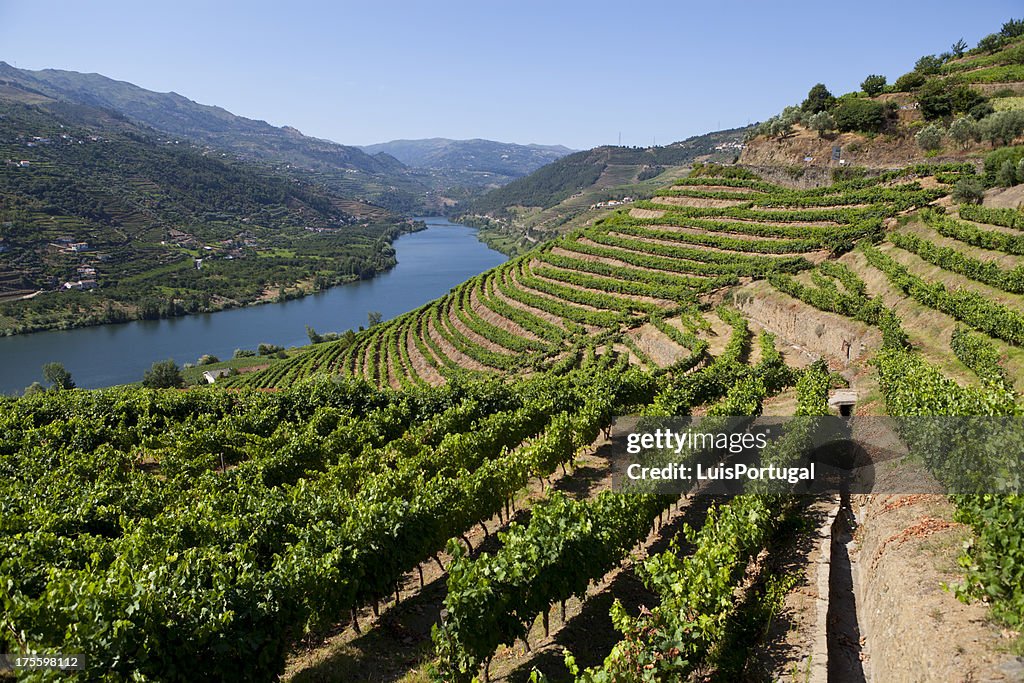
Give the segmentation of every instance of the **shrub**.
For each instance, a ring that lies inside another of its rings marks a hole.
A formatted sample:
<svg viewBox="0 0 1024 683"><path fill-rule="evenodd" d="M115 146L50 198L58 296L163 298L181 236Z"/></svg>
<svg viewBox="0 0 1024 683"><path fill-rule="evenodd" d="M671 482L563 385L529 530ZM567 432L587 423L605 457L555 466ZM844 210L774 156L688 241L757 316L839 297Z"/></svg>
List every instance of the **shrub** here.
<svg viewBox="0 0 1024 683"><path fill-rule="evenodd" d="M833 114L836 127L841 131L877 132L885 125L885 107L880 103L865 99L847 99L840 101Z"/></svg>
<svg viewBox="0 0 1024 683"><path fill-rule="evenodd" d="M143 380L143 385L148 388L179 388L184 386L184 380L178 367L172 359L154 362L150 369L145 372Z"/></svg>
<svg viewBox="0 0 1024 683"><path fill-rule="evenodd" d="M1016 170L1017 166L1012 160L1005 160L1000 166L996 174L996 183L1001 186L1008 187L1017 184L1017 175Z"/></svg>
<svg viewBox="0 0 1024 683"><path fill-rule="evenodd" d="M995 109L991 102L985 101L971 108L968 113L973 118L977 121L979 121L995 113Z"/></svg>
<svg viewBox="0 0 1024 683"><path fill-rule="evenodd" d="M980 40L977 46L978 49L985 52L992 53L996 52L1003 45L1004 39L998 34L990 34Z"/></svg>
<svg viewBox="0 0 1024 683"><path fill-rule="evenodd" d="M984 164L986 184L990 186L997 184L997 176L1008 161L1014 169L1024 156L1024 147L1018 146L998 149L986 155Z"/></svg>
<svg viewBox="0 0 1024 683"><path fill-rule="evenodd" d="M938 80L929 80L920 88L918 99L922 115L926 121L938 119L953 113L953 103L951 95L942 81Z"/></svg>
<svg viewBox="0 0 1024 683"><path fill-rule="evenodd" d="M967 117L962 117L957 119L950 125L949 132L949 136L962 148L966 148L971 142L980 140L980 133L978 124L973 118Z"/></svg>
<svg viewBox="0 0 1024 683"><path fill-rule="evenodd" d="M931 124L920 130L915 136L916 141L921 148L926 151L933 151L941 148L944 131L941 127L934 124Z"/></svg>
<svg viewBox="0 0 1024 683"><path fill-rule="evenodd" d="M927 77L923 74L914 71L904 75L897 79L894 85L894 90L898 92L908 92L917 89L926 83Z"/></svg>
<svg viewBox="0 0 1024 683"><path fill-rule="evenodd" d="M267 356L275 354L283 350L283 347L277 345L266 343L261 343L258 345L257 354L260 356Z"/></svg>
<svg viewBox="0 0 1024 683"><path fill-rule="evenodd" d="M834 117L828 111L821 111L812 115L807 118L807 127L818 132L819 138L827 131L835 129L836 125Z"/></svg>
<svg viewBox="0 0 1024 683"><path fill-rule="evenodd" d="M983 198L984 187L981 181L975 177L962 177L955 183L952 195L955 202L962 204L980 204Z"/></svg>
<svg viewBox="0 0 1024 683"><path fill-rule="evenodd" d="M980 92L968 86L963 85L956 87L950 94L953 112L964 113L970 112L974 108L987 102L987 98Z"/></svg>
<svg viewBox="0 0 1024 683"><path fill-rule="evenodd" d="M812 114L831 109L835 103L836 99L823 83L818 83L811 88L807 97L801 105L801 111Z"/></svg>
<svg viewBox="0 0 1024 683"><path fill-rule="evenodd" d="M920 58L915 64L914 71L920 74L927 75L934 75L938 74L942 66L943 61L938 57L934 55L927 55Z"/></svg>
<svg viewBox="0 0 1024 683"><path fill-rule="evenodd" d="M216 363L220 362L218 357L208 354L203 354L198 360L198 365L202 366Z"/></svg>
<svg viewBox="0 0 1024 683"><path fill-rule="evenodd" d="M881 93L885 88L887 81L885 76L873 74L865 78L865 79L861 84L861 89L868 95L873 97Z"/></svg>
<svg viewBox="0 0 1024 683"><path fill-rule="evenodd" d="M253 357L257 356L256 351L245 349L236 349L233 356L235 359Z"/></svg>

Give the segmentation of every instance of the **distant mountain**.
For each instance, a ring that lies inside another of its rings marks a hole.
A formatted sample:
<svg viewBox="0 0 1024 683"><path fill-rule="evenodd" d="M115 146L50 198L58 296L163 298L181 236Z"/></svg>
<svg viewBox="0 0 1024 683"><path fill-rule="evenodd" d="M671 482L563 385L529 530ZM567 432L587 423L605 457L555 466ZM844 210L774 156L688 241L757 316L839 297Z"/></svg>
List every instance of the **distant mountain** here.
<svg viewBox="0 0 1024 683"><path fill-rule="evenodd" d="M200 104L174 92L164 93L153 92L127 82L115 80L99 74L49 69L34 71L18 69L0 61L0 81L20 85L52 98L113 110L131 119L168 134L180 136L238 154L242 158L292 162L314 170L329 168L355 169L369 173L383 173L395 171L393 165L379 160L357 148L306 136L291 126L276 127L263 121L238 116L220 107Z"/></svg>
<svg viewBox="0 0 1024 683"><path fill-rule="evenodd" d="M391 240L412 226L382 208L340 197L325 187L282 174L264 164L254 164L136 125L113 111L60 100L8 84L0 86L0 244L0 334L178 315L248 304L271 296L288 297L347 281L371 276L395 263Z"/></svg>
<svg viewBox="0 0 1024 683"><path fill-rule="evenodd" d="M360 147L364 152L375 155L382 153L388 154L410 167L439 170L472 171L515 177L526 175L545 165L574 152L565 146L524 145L479 139L455 140L444 138L432 138L413 140L399 140Z"/></svg>
<svg viewBox="0 0 1024 683"><path fill-rule="evenodd" d="M645 148L613 146L603 146L565 156L527 176L514 181L479 198L467 207L466 212L485 214L502 211L513 206L551 208L571 196L594 186L605 187L639 182L658 174L663 167L687 165L702 156L713 155L729 161L736 155L749 127L707 133L665 146Z"/></svg>
<svg viewBox="0 0 1024 683"><path fill-rule="evenodd" d="M398 211L422 211L429 206L429 195L438 189L438 183L427 176L412 171L395 158L387 155L370 155L358 148L304 135L291 126L277 127L265 122L238 116L220 107L199 104L177 93L159 93L101 75L51 69L35 71L18 69L0 61L0 94L23 103L58 102L104 109L165 134L232 154L243 160L274 164L294 175L311 174L313 179L348 197L380 203Z"/></svg>

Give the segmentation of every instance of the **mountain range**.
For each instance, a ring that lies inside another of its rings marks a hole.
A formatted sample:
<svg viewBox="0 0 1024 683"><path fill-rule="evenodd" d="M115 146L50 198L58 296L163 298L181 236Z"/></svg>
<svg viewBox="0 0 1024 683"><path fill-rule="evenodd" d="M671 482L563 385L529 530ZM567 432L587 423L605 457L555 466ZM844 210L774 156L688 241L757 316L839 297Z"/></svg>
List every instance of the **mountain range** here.
<svg viewBox="0 0 1024 683"><path fill-rule="evenodd" d="M571 151L567 148L521 145L483 140L458 141L435 139L391 142L360 148L302 134L292 126L277 127L264 121L238 116L220 107L197 103L175 92L159 93L99 74L52 69L26 71L0 61L0 96L24 103L47 106L78 105L105 110L138 125L246 160L274 165L278 170L318 182L347 198L370 201L399 212L414 213L438 210L455 202L451 197L465 200L527 174Z"/></svg>

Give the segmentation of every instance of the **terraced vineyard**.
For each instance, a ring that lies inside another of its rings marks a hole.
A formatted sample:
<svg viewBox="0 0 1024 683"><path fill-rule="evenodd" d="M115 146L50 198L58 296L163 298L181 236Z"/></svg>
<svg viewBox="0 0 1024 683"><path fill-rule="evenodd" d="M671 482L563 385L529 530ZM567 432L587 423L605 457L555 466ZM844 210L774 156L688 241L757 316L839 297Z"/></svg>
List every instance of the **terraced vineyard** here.
<svg viewBox="0 0 1024 683"><path fill-rule="evenodd" d="M339 342L317 345L306 353L266 371L230 380L230 386L283 387L316 372L326 371L365 378L373 384L395 388L441 383L456 375L543 371L557 364L571 364L590 348L597 355L624 350L635 364L657 371L683 361L693 365L701 358L702 300L729 286L778 274L793 274L813 268L814 264L851 248L856 240L881 235L885 219L945 196L947 185L934 182L930 170L920 168L816 190L794 191L753 180L688 178L645 202L555 240L467 282L435 302L372 329L347 349ZM950 182L962 168L939 169ZM922 189L920 178L932 180L930 189Z"/></svg>
<svg viewBox="0 0 1024 683"><path fill-rule="evenodd" d="M842 563L816 560L806 547L843 548L839 519L867 518L861 543L882 537L864 572L906 561L926 537L955 558L961 533L971 537L956 590L971 606L940 590L933 563L914 576L926 592L915 600L951 620L972 618L972 638L986 647L1000 637L985 620L990 613L1011 629L1024 621L1019 496L952 496L960 526L929 509L926 534L912 521L890 533L878 519L920 510L921 496L891 496L881 512L855 512L848 496L787 497L756 488L701 505L695 496L616 495L602 436L615 415L737 417L796 415L763 451L764 462L789 467L812 441L812 417L830 414L829 389L847 383L859 396L857 410L905 417L927 415L1021 416L1024 328L1018 215L949 204L950 184L975 169L959 165L915 167L811 190L779 188L741 171L682 179L653 197L473 278L430 304L345 340L320 343L268 368L185 393L122 389L5 399L0 414L0 537L0 579L6 586L3 639L6 650L80 650L111 676L186 680L317 676L356 681L370 669L394 680L683 680L695 674L731 681L763 674L795 680L827 675L843 659L890 673L911 647L923 647L937 671L986 666L917 636L893 644L873 630L860 639L833 617ZM896 423L930 479L949 484L949 464L979 460L955 435L907 420ZM986 444L976 477L1009 491L1012 460ZM931 622L882 606L875 613L920 635ZM808 621L772 633L806 594L819 602L802 608ZM49 499L39 493L58 484L68 495Z"/></svg>

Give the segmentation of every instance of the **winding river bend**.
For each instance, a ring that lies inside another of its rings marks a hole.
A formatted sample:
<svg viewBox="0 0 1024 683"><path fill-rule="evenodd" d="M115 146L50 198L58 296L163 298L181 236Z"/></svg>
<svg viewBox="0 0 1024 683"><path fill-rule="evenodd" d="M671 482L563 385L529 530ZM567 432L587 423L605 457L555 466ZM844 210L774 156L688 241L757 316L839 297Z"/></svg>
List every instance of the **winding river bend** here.
<svg viewBox="0 0 1024 683"><path fill-rule="evenodd" d="M426 217L427 230L399 237L394 244L399 265L370 280L344 285L297 300L158 321L142 321L0 338L0 393L17 393L41 377L41 365L55 360L64 364L80 388L95 388L138 381L154 361L173 358L181 365L207 353L229 359L236 348L254 348L262 342L287 346L307 344L306 324L321 332L350 330L366 324L369 311L378 311L387 319L411 310L443 294L461 282L505 261L505 256L478 241L474 229L454 224L443 218Z"/></svg>

